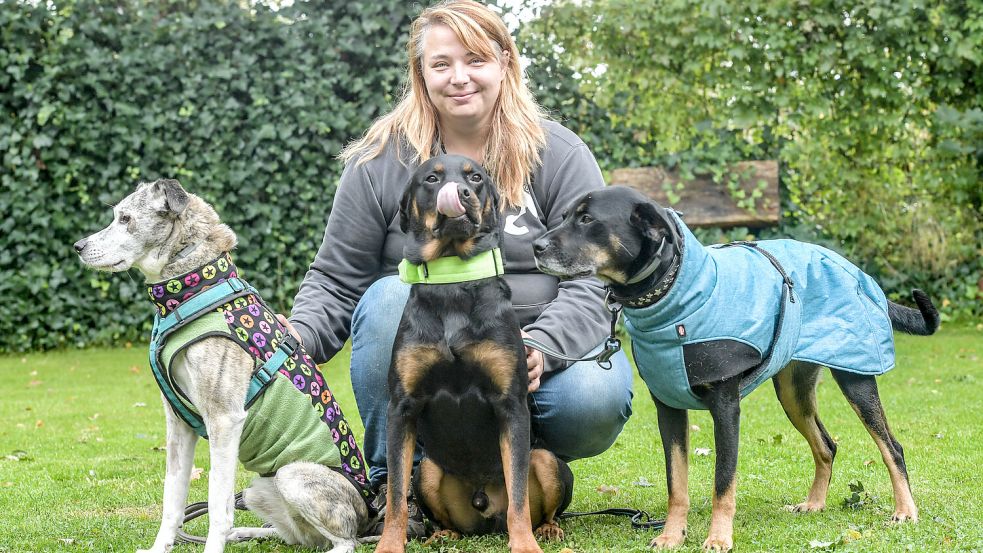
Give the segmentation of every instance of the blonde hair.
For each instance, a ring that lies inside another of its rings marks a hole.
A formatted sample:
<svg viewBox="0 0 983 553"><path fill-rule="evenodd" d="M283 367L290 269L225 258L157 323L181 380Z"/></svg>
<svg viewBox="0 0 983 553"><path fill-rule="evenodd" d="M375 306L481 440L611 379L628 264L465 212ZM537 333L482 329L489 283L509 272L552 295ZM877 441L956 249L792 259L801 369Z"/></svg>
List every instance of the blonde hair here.
<svg viewBox="0 0 983 553"><path fill-rule="evenodd" d="M546 115L523 82L518 49L502 19L487 7L473 0L446 0L424 10L412 24L408 46L407 81L400 100L391 112L377 119L361 138L349 144L338 156L347 163L354 159L360 164L379 156L391 140L404 141L415 153L411 161L419 164L434 156L433 146L438 134L437 111L429 97L423 77L422 48L425 33L433 25L442 24L450 28L467 49L487 58L504 62L505 76L495 105L485 149L483 164L495 181L506 206L522 205L523 186L529 182L532 169L541 162L540 151L546 146L546 137L540 121Z"/></svg>

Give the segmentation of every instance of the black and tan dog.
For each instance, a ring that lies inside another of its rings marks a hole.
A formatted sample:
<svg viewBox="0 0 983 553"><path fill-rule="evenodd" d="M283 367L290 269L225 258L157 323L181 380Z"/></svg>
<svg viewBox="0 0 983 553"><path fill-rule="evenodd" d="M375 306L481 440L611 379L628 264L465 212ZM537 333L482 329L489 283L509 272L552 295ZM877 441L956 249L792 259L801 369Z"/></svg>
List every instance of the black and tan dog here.
<svg viewBox="0 0 983 553"><path fill-rule="evenodd" d="M545 449L530 449L530 418L527 402L528 373L520 330L512 308L510 290L503 278L500 252L501 228L495 185L478 163L462 156L442 155L423 163L413 176L400 203L400 224L408 236L400 275L413 285L395 339L389 378L390 400L387 419L388 510L378 552L403 551L407 524L407 497L415 442L419 437L425 456L412 483L424 512L443 529L442 535L473 534L507 531L512 552L541 551L533 534L552 540L563 537L555 518L571 502L573 476L567 465Z"/></svg>
<svg viewBox="0 0 983 553"><path fill-rule="evenodd" d="M776 240L704 248L675 213L661 207L630 188L610 187L587 194L572 204L561 225L533 244L540 270L563 278L595 275L608 282L614 298L622 303L638 369L656 402L667 467L668 513L665 531L650 544L654 547L674 547L684 542L689 501L687 487L688 409L708 409L713 419L717 458L710 530L704 548L725 550L732 547L739 428L740 400L765 380L772 379L779 399L789 419L810 445L815 463L815 476L807 500L790 508L795 511L819 511L825 506L836 446L817 415L815 388L821 367L825 365L879 447L891 477L895 499L894 520L917 520L918 511L912 498L902 449L888 428L874 377L894 367L893 329L915 334L932 334L940 320L929 298L919 290L912 292L919 311L889 302L874 280L836 253L821 247L791 240Z"/></svg>

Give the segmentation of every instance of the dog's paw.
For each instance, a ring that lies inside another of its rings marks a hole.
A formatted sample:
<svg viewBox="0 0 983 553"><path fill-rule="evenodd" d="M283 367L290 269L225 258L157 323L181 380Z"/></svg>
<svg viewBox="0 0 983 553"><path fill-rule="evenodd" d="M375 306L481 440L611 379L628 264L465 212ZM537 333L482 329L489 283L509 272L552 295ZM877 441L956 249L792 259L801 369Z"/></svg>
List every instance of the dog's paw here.
<svg viewBox="0 0 983 553"><path fill-rule="evenodd" d="M807 512L819 512L825 509L825 503L819 503L806 501L795 505L786 505L785 507L787 511L796 513Z"/></svg>
<svg viewBox="0 0 983 553"><path fill-rule="evenodd" d="M458 540L462 538L462 535L456 531L452 530L437 530L424 542L423 546L428 546L435 542L442 541Z"/></svg>
<svg viewBox="0 0 983 553"><path fill-rule="evenodd" d="M900 523L907 522L918 523L918 514L917 510L907 509L897 509L890 519L894 523Z"/></svg>
<svg viewBox="0 0 983 553"><path fill-rule="evenodd" d="M541 525L534 531L534 535L539 539L547 541L561 541L564 537L564 533L560 526L554 522L548 522Z"/></svg>
<svg viewBox="0 0 983 553"><path fill-rule="evenodd" d="M703 550L708 551L730 551L733 547L732 535L715 535L711 534L706 540L703 545Z"/></svg>
<svg viewBox="0 0 983 553"><path fill-rule="evenodd" d="M669 549L681 546L685 540L685 531L681 532L664 532L650 542L649 547L655 549Z"/></svg>

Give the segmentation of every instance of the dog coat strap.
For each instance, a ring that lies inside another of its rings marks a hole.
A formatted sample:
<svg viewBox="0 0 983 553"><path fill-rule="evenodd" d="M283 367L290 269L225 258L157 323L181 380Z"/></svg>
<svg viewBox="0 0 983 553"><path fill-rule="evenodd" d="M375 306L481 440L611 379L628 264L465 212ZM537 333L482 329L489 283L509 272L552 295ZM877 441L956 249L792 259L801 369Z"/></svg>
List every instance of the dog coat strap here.
<svg viewBox="0 0 983 553"><path fill-rule="evenodd" d="M446 284L464 282L504 275L504 265L499 247L492 250L482 252L466 260L456 256L447 256L417 265L412 263L405 259L399 264L399 276L402 281L409 284Z"/></svg>

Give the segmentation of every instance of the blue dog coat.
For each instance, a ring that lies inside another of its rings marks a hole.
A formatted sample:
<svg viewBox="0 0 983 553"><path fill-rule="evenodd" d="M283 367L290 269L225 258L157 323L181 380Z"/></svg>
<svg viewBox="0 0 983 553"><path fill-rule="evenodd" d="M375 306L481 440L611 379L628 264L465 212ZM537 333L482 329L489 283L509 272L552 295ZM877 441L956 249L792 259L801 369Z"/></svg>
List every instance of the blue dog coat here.
<svg viewBox="0 0 983 553"><path fill-rule="evenodd" d="M886 296L873 279L837 253L816 245L785 239L718 247L703 247L674 212L673 216L683 240L681 260L676 280L666 295L651 306L636 309L625 307L626 327L630 335L639 372L654 396L669 406L682 409L707 409L689 385L684 358L684 345L725 340L744 343L756 349L762 362L742 376L741 393L742 398L793 360L804 361L858 374L880 375L894 367L893 333ZM774 256L793 284L787 287L783 276L760 249Z"/></svg>

